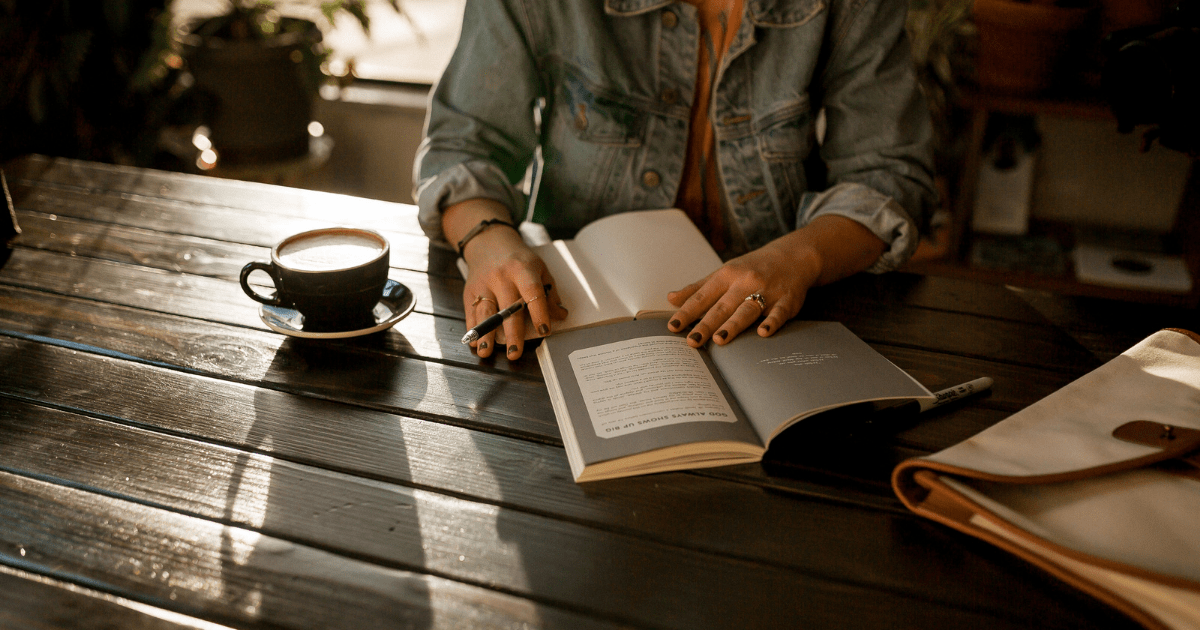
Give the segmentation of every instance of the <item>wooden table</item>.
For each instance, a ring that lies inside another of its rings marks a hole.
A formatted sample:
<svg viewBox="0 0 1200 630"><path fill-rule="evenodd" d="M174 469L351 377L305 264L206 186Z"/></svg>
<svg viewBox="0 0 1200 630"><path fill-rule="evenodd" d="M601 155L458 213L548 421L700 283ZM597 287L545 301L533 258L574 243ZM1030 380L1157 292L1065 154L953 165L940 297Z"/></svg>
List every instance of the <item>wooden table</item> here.
<svg viewBox="0 0 1200 630"><path fill-rule="evenodd" d="M5 166L23 233L0 267L0 627L559 628L1026 628L1129 627L1125 618L1007 554L907 513L890 491L889 472L900 459L945 448L1028 405L1085 372L1174 317L1105 303L1103 309L987 285L898 274L856 278L812 294L803 316L838 320L935 391L984 374L996 379L993 393L879 435L795 435L757 464L578 485L573 484L537 361L480 360L463 347L462 284L447 252L431 247L417 227L414 207L269 186L31 156ZM238 270L287 234L333 223L378 228L393 243L392 276L417 294L417 311L387 333L340 341L298 340L269 332L237 285Z"/></svg>

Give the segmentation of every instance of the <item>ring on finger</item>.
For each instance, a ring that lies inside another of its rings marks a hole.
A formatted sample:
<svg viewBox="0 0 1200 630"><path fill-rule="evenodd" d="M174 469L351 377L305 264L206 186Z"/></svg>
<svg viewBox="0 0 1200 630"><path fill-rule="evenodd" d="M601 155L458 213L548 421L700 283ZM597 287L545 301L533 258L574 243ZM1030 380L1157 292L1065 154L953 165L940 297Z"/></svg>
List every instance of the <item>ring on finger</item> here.
<svg viewBox="0 0 1200 630"><path fill-rule="evenodd" d="M476 299L472 302L471 306L473 307L477 305L481 302L486 301L490 302L498 308L498 303L495 299L482 296L483 295L477 295Z"/></svg>
<svg viewBox="0 0 1200 630"><path fill-rule="evenodd" d="M757 304L759 308L760 313L766 310L766 304L764 296L761 293L755 292L744 299L745 302L753 302Z"/></svg>

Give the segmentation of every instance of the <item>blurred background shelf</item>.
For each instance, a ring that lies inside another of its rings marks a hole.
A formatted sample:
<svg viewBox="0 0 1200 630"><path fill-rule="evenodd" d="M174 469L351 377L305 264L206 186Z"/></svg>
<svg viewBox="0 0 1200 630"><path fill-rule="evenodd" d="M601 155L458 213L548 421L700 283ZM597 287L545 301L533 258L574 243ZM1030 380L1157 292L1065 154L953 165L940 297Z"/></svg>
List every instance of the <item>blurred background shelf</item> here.
<svg viewBox="0 0 1200 630"><path fill-rule="evenodd" d="M1118 134L1115 116L1098 93L1081 91L1032 97L975 91L964 92L958 104L968 113L968 137L960 170L946 186L944 205L950 217L923 244L905 270L940 276L957 277L1076 295L1197 308L1200 303L1200 208L1196 164L1184 155L1156 145L1144 154L1140 130L1128 135ZM972 231L980 173L986 156L990 125L998 116L1027 117L1037 122L1042 140L1035 172L1028 230L1023 235L999 236ZM1078 280L1071 253L1077 243L1108 232L1134 244L1155 243L1144 252L1180 256L1193 279L1191 290L1182 293L1091 284ZM1002 260L1004 247L1026 254L1006 266Z"/></svg>

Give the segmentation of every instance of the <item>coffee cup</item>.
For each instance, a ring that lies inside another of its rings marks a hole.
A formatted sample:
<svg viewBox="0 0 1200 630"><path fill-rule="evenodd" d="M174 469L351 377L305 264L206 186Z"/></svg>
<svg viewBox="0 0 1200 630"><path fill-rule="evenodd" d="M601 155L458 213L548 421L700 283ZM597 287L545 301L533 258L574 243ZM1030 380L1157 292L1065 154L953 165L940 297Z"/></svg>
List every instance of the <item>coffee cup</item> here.
<svg viewBox="0 0 1200 630"><path fill-rule="evenodd" d="M270 262L255 261L244 266L240 275L240 284L249 298L266 305L294 309L304 316L304 327L330 331L370 325L373 319L372 310L380 299L388 280L390 245L384 237L373 231L357 228L337 227L307 231L287 237L272 248ZM262 295L248 284L249 275L256 270L262 270L270 276L276 290L274 295Z"/></svg>

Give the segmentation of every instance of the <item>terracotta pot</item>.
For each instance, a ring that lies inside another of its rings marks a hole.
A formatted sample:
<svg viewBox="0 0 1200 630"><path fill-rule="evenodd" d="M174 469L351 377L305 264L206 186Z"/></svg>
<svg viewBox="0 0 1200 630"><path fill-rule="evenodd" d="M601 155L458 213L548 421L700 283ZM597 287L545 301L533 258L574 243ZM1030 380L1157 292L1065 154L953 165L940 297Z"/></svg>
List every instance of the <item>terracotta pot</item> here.
<svg viewBox="0 0 1200 630"><path fill-rule="evenodd" d="M1093 13L1093 8L1068 8L1009 0L975 0L973 11L979 37L979 53L977 65L977 76L980 86L994 91L1027 94L1044 91L1056 83L1057 74L1071 53L1082 48L1081 36Z"/></svg>
<svg viewBox="0 0 1200 630"><path fill-rule="evenodd" d="M252 163L276 161L305 155L309 150L309 131L316 93L304 64L321 40L321 31L311 21L283 18L282 24L297 23L302 29L286 32L267 40L235 40L214 36L196 36L207 20L199 22L182 39L183 55L194 78L196 89L206 93L215 106L206 123L210 129L212 142L222 161L229 163Z"/></svg>

